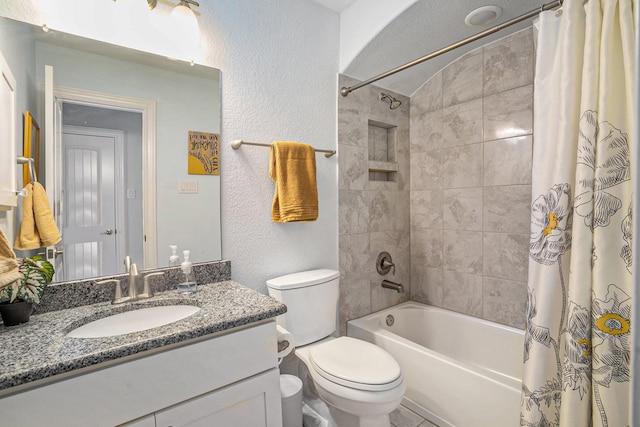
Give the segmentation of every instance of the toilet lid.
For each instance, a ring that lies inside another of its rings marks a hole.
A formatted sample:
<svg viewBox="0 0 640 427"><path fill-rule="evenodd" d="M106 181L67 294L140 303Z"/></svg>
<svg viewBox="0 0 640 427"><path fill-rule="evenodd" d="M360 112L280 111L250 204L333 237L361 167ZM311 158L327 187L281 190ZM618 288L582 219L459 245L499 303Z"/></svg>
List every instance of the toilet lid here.
<svg viewBox="0 0 640 427"><path fill-rule="evenodd" d="M399 365L391 355L381 348L365 341L347 337L340 337L318 345L311 349L309 353L309 359L315 371L326 379L337 384L356 389L370 391L379 391L388 390L397 386L402 382L401 371Z"/></svg>

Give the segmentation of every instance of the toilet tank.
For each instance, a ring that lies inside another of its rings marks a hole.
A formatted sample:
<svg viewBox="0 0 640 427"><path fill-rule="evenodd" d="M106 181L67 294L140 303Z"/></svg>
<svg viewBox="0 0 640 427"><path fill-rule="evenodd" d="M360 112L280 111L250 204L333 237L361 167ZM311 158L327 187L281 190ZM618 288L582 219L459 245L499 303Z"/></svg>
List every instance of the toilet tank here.
<svg viewBox="0 0 640 427"><path fill-rule="evenodd" d="M300 346L320 340L332 334L336 328L336 319L339 295L339 272L334 270L326 269L313 270L295 273L267 280L268 294L287 306L287 312L277 317L277 324L286 329L293 334L296 346Z"/></svg>

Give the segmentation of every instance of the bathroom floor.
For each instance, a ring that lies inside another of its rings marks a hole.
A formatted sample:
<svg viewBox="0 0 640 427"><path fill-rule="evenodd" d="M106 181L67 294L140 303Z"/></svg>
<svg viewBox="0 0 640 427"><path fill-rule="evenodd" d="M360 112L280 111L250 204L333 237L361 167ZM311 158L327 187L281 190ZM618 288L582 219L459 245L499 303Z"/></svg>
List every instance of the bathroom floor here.
<svg viewBox="0 0 640 427"><path fill-rule="evenodd" d="M402 405L390 414L391 427L439 427L434 424L426 420L419 415L410 410Z"/></svg>

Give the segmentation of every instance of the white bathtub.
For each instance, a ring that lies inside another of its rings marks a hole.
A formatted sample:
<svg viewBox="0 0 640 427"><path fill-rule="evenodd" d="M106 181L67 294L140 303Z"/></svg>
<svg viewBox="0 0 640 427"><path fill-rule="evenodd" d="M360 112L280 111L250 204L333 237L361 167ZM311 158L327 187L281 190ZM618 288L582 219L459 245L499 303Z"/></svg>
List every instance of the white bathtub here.
<svg viewBox="0 0 640 427"><path fill-rule="evenodd" d="M388 351L399 362L407 387L404 405L441 427L511 427L519 425L523 345L524 331L439 308L412 302L407 302L347 323L347 335L374 343ZM386 320L389 315L394 316L393 326L387 326Z"/></svg>

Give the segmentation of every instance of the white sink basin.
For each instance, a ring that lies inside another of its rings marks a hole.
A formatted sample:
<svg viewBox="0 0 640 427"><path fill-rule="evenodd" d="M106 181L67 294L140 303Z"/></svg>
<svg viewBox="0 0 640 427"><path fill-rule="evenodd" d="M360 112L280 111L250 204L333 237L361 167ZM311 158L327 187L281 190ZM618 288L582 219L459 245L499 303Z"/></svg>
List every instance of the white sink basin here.
<svg viewBox="0 0 640 427"><path fill-rule="evenodd" d="M74 329L66 335L75 338L94 338L114 336L150 329L168 324L183 319L192 315L199 311L199 307L187 305L169 305L167 306L160 306L143 308L117 314L96 320Z"/></svg>

